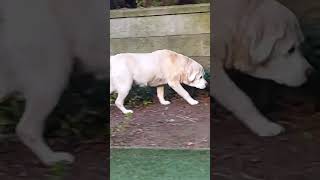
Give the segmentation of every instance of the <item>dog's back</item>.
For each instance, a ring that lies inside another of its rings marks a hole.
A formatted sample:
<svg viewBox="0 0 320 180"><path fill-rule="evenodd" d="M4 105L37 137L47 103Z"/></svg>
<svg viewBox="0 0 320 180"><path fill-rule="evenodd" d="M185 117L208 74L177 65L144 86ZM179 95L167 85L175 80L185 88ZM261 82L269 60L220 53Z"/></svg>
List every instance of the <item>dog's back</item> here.
<svg viewBox="0 0 320 180"><path fill-rule="evenodd" d="M146 86L152 79L157 78L156 76L162 75L161 70L161 63L159 57L152 53L121 53L123 54L118 54L110 57L110 78L113 82L126 77L129 80L131 80L137 84L140 85ZM113 84L111 82L110 86Z"/></svg>

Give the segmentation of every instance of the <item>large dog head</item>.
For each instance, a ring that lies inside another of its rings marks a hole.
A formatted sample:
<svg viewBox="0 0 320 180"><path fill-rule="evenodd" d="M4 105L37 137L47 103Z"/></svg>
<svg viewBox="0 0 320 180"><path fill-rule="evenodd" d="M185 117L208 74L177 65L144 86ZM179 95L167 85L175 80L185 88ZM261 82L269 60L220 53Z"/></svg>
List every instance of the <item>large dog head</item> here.
<svg viewBox="0 0 320 180"><path fill-rule="evenodd" d="M187 85L201 89L204 89L206 86L207 82L204 77L205 74L204 69L199 63L192 59L187 57L184 58L188 61L187 62L184 69L184 73L185 75L183 79L182 80L183 83Z"/></svg>
<svg viewBox="0 0 320 180"><path fill-rule="evenodd" d="M176 83L181 83L194 87L201 89L205 89L207 84L207 82L204 77L205 74L203 66L194 60L186 56L170 50L164 49L163 50L159 50L152 52L156 54L157 54L158 57L166 59L168 61L163 68L166 73L168 76L169 81Z"/></svg>
<svg viewBox="0 0 320 180"><path fill-rule="evenodd" d="M311 66L303 56L300 51L300 44L303 42L304 38L297 19L293 13L279 3L272 1L262 1L264 2L259 4L248 12L244 12L244 16L240 22L238 28L233 36L231 46L231 52L225 66L230 66L252 76L267 79L273 80L278 83L290 86L298 86L304 83L307 79L308 74L311 70Z"/></svg>

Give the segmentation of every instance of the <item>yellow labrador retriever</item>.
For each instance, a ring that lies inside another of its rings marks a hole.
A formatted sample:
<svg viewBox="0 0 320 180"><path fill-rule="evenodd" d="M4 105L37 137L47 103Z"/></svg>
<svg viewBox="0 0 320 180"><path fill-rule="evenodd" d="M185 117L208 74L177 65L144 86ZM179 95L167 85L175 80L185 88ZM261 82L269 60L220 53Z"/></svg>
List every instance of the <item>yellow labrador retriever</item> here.
<svg viewBox="0 0 320 180"><path fill-rule="evenodd" d="M123 103L131 88L133 83L135 83L141 86L148 86L157 87L157 95L161 104L166 105L171 103L164 99L164 84L168 84L173 89L190 104L193 105L198 104L198 101L194 100L189 94L181 85L181 83L201 89L205 88L207 83L204 77L204 70L202 66L191 58L169 50L158 50L151 53L128 53L118 54L110 57L110 93L117 92L118 94L115 104L123 113L132 113L132 110L128 110L124 107Z"/></svg>
<svg viewBox="0 0 320 180"><path fill-rule="evenodd" d="M15 92L23 96L26 100L24 112L16 128L16 132L20 140L35 153L35 154L45 165L51 165L60 161L64 161L73 162L74 158L71 154L64 152L57 152L52 150L45 142L43 135L45 120L49 114L56 105L62 92L67 84L72 67L75 62L73 57L77 57L84 70L93 73L99 78L108 78L108 66L105 54L107 50L105 37L106 31L106 2L97 0L30 0L26 1L14 0L5 0L1 1L0 44L1 48L0 69L0 100Z"/></svg>
<svg viewBox="0 0 320 180"><path fill-rule="evenodd" d="M284 127L270 121L260 113L246 94L238 88L225 72L226 69L235 69L254 77L269 79L281 84L292 86L299 86L305 82L309 73L312 69L310 65L302 55L299 48L304 39L297 19L293 13L281 4L273 0L223 0L216 1L213 7L213 38L212 42L213 56L213 62L211 65L211 70L214 74L212 80L214 85L210 94L223 105L232 112L248 127L254 132L261 136L271 136L276 135L283 131Z"/></svg>

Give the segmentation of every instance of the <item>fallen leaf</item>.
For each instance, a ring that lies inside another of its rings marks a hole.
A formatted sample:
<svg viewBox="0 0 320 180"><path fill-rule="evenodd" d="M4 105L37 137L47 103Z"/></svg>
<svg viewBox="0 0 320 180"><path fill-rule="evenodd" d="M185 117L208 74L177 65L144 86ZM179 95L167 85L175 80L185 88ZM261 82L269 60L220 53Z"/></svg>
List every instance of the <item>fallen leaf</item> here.
<svg viewBox="0 0 320 180"><path fill-rule="evenodd" d="M188 142L187 145L190 146L194 145L196 143L190 142Z"/></svg>

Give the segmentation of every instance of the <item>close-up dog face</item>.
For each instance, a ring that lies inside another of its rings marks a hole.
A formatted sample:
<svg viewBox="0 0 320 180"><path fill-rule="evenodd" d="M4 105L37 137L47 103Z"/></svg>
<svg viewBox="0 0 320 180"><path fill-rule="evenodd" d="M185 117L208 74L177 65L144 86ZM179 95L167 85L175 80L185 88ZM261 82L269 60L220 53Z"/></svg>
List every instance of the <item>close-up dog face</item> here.
<svg viewBox="0 0 320 180"><path fill-rule="evenodd" d="M309 74L312 70L311 66L308 62L303 56L299 48L299 44L295 43L288 43L291 42L282 39L276 42L273 49L269 59L268 59L259 66L257 66L255 70L249 73L251 75L255 77L272 80L280 84L283 84L289 86L299 86L306 82Z"/></svg>
<svg viewBox="0 0 320 180"><path fill-rule="evenodd" d="M300 50L300 46L304 39L297 18L292 14L290 12L286 18L279 18L279 20L266 21L270 23L252 23L253 26L260 25L254 30L256 31L253 36L249 36L250 52L253 64L257 64L254 70L248 73L249 75L260 78L272 80L280 84L283 84L289 86L299 86L305 83L312 69L311 65L308 62L303 56ZM268 24L269 27L264 27Z"/></svg>
<svg viewBox="0 0 320 180"><path fill-rule="evenodd" d="M282 126L270 121L256 108L254 103L250 97L230 79L227 73L228 70L234 70L253 77L273 81L277 83L289 86L299 86L305 83L312 71L312 67L303 56L300 47L303 47L304 37L297 18L294 13L284 6L276 1L261 1L257 0L247 1L225 0L227 1L220 1L221 4L216 4L218 16L214 16L216 23L213 29L213 34L217 34L213 40L214 56L213 64L211 64L216 75L212 80L215 88L211 91L212 96L229 110L247 126L254 132L260 136L273 136L283 132L284 128ZM229 21L220 21L221 16ZM273 13L269 13L271 9ZM238 105L241 101L241 106Z"/></svg>
<svg viewBox="0 0 320 180"><path fill-rule="evenodd" d="M187 85L201 89L205 89L207 82L204 77L205 73L203 68L200 64L195 61L191 59L190 58L191 63L188 67L187 72L187 79L186 79L182 82Z"/></svg>

